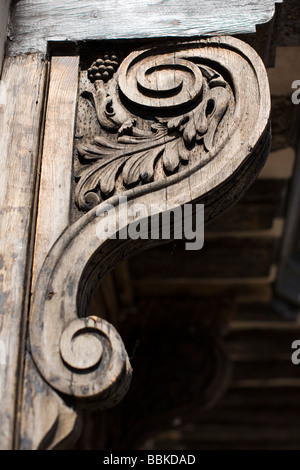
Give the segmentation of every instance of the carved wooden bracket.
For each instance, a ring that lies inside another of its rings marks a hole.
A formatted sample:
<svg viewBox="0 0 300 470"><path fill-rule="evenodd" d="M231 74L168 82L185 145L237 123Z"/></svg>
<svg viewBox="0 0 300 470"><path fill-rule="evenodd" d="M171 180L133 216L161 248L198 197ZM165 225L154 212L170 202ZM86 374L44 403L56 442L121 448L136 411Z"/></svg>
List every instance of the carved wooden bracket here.
<svg viewBox="0 0 300 470"><path fill-rule="evenodd" d="M197 41L173 42L134 51L121 60L117 53L103 51L103 55L93 63L88 71L81 72L77 114L74 163L75 181L73 213L73 221L59 237L46 257L35 285L30 318L30 344L32 358L42 378L62 397L70 397L74 406L80 403L96 405L103 408L113 406L122 399L130 384L131 368L122 340L114 327L99 317L86 317L89 301L98 283L118 262L164 240L151 240L111 239L111 233L101 240L96 236L102 224L106 224L113 210L119 221L116 232L127 229L128 222L118 217L120 211L119 196L126 196L128 205L141 203L148 207L158 203L170 210L188 203L203 203L205 208L205 222L210 221L237 201L259 172L268 156L270 145L270 100L267 76L262 61L250 46L232 37L217 37ZM108 212L106 220L98 216L106 207ZM160 214L163 210L158 208L156 214Z"/></svg>

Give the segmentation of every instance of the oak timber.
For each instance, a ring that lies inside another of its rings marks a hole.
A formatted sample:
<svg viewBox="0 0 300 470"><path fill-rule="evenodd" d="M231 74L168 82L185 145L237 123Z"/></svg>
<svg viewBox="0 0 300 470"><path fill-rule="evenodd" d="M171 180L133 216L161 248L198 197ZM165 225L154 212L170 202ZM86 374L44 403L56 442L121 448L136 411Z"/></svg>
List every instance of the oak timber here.
<svg viewBox="0 0 300 470"><path fill-rule="evenodd" d="M67 435L77 420L71 411L65 421L57 399L52 400L53 390L70 395L70 400L101 401L104 406L116 404L126 393L129 383L131 367L119 336L109 324L94 316L82 318L94 285L119 261L146 247L139 244L117 246L110 242L103 244L96 238L97 214L96 207L69 226L73 141L78 75L78 57L53 57L43 146L33 278L33 307L30 322L30 351L40 374L37 379L45 378L39 395L34 394L38 383L31 358L26 358L24 400L21 448L49 448L49 440L55 429L61 429ZM182 172L178 177L175 170L179 165L176 152L168 156L165 139L161 145L166 146L156 156L164 155L164 166L175 175L161 179L162 173L157 171L155 184L139 185L139 175L150 175L146 172L136 173L136 165L123 174L125 184L137 183L136 188L128 189L130 202L140 201L149 205L157 201L164 201L173 207L202 198L209 207L209 216L213 217L229 206L253 180L267 156L269 148L269 91L263 66L259 58L247 45L229 37L197 42L184 53L197 56L201 51L212 66L218 60L230 70L232 77L227 84L220 74L203 64L201 73L192 61L183 64L190 80L196 79L198 91L196 106L199 120L195 123L190 109L185 108L185 91L174 98L171 109L180 107L183 117L184 139L197 147L193 155L195 165L188 171L182 166ZM140 104L150 107L150 124L153 120L152 107L157 111L157 102L139 94L135 87L138 74L131 76L132 69L126 73L126 61L120 67L121 90L134 102L141 99ZM112 142L118 130L123 144L135 146L135 131L147 131L146 120L137 120L141 127L134 128L134 119L119 122L115 113ZM197 132L203 135L205 146L202 155L210 160L209 150L217 152L217 158L203 166L195 152L204 144L199 140L194 142ZM112 364L101 364L103 335L108 346L104 356L112 358ZM209 108L207 96L201 94L202 81L204 90L216 105L215 116ZM180 124L173 121L171 128L177 132L176 139L181 139ZM117 307L106 297L112 316L116 314ZM240 68L248 71L246 83L242 74L235 74L235 70ZM99 99L105 113L110 114L108 103ZM187 145L181 156L185 162L191 146ZM83 193L81 208L87 206L90 200ZM175 58L171 50L172 59L182 66L180 51ZM155 137L148 122L148 139ZM202 117L209 121L204 131L201 124ZM166 131L166 123L163 119L158 129ZM153 59L146 57L146 65L152 67ZM105 89L104 84L98 85L99 96ZM155 63L161 52L154 51ZM45 258L41 276L37 275ZM107 182L101 173L101 184ZM227 153L233 155L228 164ZM253 109L254 96L258 106ZM131 151L122 155L133 157ZM177 66L172 61L165 65ZM48 409L42 404L45 398ZM168 98L162 107L168 106ZM103 120L107 126L107 115ZM135 59L133 65L140 65ZM88 195L95 197L95 191ZM49 382L53 389L47 388ZM158 101L164 101L160 95ZM224 47L219 47L224 40ZM98 138L94 135L86 137Z"/></svg>
<svg viewBox="0 0 300 470"><path fill-rule="evenodd" d="M45 79L45 65L42 54L28 56L22 56L6 59L1 80L5 83L7 102L5 106L0 105L0 142L1 154L0 191L1 210L0 227L1 237L0 242L1 264L1 281L0 309L1 313L0 336L6 346L6 365L1 365L0 384L1 417L0 442L1 449L11 449L13 444L14 416L18 379L20 373L19 366L23 361L22 353L27 315L30 274L28 270L30 266L29 252L35 184L39 146L39 135L43 104L43 98Z"/></svg>
<svg viewBox="0 0 300 470"><path fill-rule="evenodd" d="M41 246L44 242L46 248L43 250L38 249L38 253L35 260L36 265L36 273L38 270L37 266L40 267L43 259L48 252L48 248L50 248L53 243L60 234L60 233L68 224L67 222L64 226L64 222L61 224L62 221L68 220L67 210L68 206L68 196L62 201L62 206L66 211L61 213L62 212L57 211L57 215L55 212L56 208L49 209L50 204L45 203L43 209L43 202L41 202L41 218L39 219L38 226L39 226L38 231L41 227L41 232L38 232L38 237L44 232L46 236L46 240L41 241L41 238L38 238L37 243L37 248L39 243ZM25 34L23 30L23 37L21 39L19 44L18 39L12 44L11 53L14 49L15 45L18 47L25 47L23 41L24 38L26 43L26 47L31 47L29 42L32 38L31 32L33 35L36 33L39 34L39 30L43 36L41 40L41 46L45 51L46 45L46 41L48 38L46 35L47 33L51 39L57 40L57 36L59 40L69 39L63 30L61 36L56 29L59 22L62 29L62 23L60 23L60 19L58 22L55 19L53 28L54 34L53 32L54 36L51 36L51 31L46 31L47 28L45 28L46 33L42 32L43 26L43 22L41 17L38 18L38 12L35 17L34 26L29 34L28 30ZM58 163L58 172L60 173L60 169L61 162L59 158L59 154L64 158L65 156L63 152L59 153L62 149L58 147L54 141L55 137L60 130L59 126L55 127L52 134L46 131L46 137L45 142L43 159L45 162L44 170L44 174L48 177L50 172L52 168L50 169L50 162L52 162L52 157L54 154L54 158L57 158L57 161L53 164ZM39 419L38 425L39 423L42 430L38 433L41 434L45 431L44 421L48 427L47 432L45 436L48 440L48 434L51 434L53 430L57 424L56 417L51 423L47 416L51 410L51 420L55 415L55 406L52 408L53 402L47 402L50 408L45 408L42 402L39 402L37 407ZM65 174L66 172L67 178L63 181L66 182L65 187L62 189L62 187L59 188L59 184L54 183L54 187L62 190L63 196L69 194L70 182L68 179L68 173L70 172L70 168L71 167L67 166ZM47 201L47 196L44 197L48 190L47 186L48 180L42 176L41 193L41 201ZM74 34L80 34L80 28L78 28L78 24L75 25L76 21L75 20L73 26L73 21L75 17L74 14L71 21L71 16L69 14L70 28L73 28ZM93 29L89 30L91 24L92 28L94 24L93 19L91 22L91 17L87 17L85 21L89 24L89 28L87 28L85 34L89 34L87 35L93 34ZM67 22L65 22L67 16L65 6L61 4L62 10L65 14L63 16L63 22L65 26ZM37 447L44 445L44 442L40 443L37 435L33 437L36 437L34 445ZM170 31L172 31L173 26L178 31L177 27L181 26L177 24L175 19L172 26L168 25ZM68 149L68 155L70 155L69 150L71 145L70 143L71 139L69 133L65 136L69 144ZM47 152L45 151L50 148L53 154L49 153L50 157L48 160L48 170L46 170L47 166ZM30 424L31 427L27 426L32 435L34 429L35 429L33 420ZM71 416L72 419L68 418L64 421L64 417L62 417L62 422L66 423L68 420L72 421L71 428L74 421L74 415ZM31 7L33 6L32 10L30 14L32 16L35 10L35 6L34 2L31 2ZM168 194L166 191L166 195L172 197L172 194L175 195L176 191L173 192L168 190ZM99 28L99 18L95 18L95 22L96 24L95 28ZM34 373L32 369L29 368L29 377L32 378ZM107 25L113 24L113 20L112 22L107 22L107 16L104 20ZM45 3L41 1L41 5L43 3L43 9L46 5L46 9L50 6ZM25 6L25 3L21 6L22 2L17 4L17 8L22 7ZM116 308L112 303L112 312L115 312ZM157 7L157 2L152 2L153 7ZM270 281L269 277L265 285L269 286ZM240 31L244 32L246 27L243 25L240 27L245 28ZM117 2L118 6L122 6L122 2ZM34 387L32 390L32 397L35 393ZM44 221L43 219L44 214L48 214ZM250 4L250 9L253 10L253 1L251 6ZM223 20L224 28L227 28L226 24ZM52 10L55 16L57 13L57 11ZM54 172L56 172L57 168L53 166ZM240 28L239 24L236 24L236 28ZM49 116L50 128L51 126L51 119ZM120 16L123 22L125 17ZM190 27L187 21L183 22ZM263 4L261 1L258 5L262 6ZM77 2L80 3L82 7L84 2ZM194 15L187 14L190 18ZM97 30L97 37L99 36L98 29ZM71 162L68 159L67 165ZM55 232L52 231L55 225ZM232 9L232 5L227 7ZM59 107L59 102L55 104ZM128 2L125 7L128 8ZM230 16L227 10L227 16ZM81 248L84 249L84 243ZM51 9L53 5L53 1L51 6L50 4ZM176 31L175 36L179 33ZM52 125L55 120L53 118ZM38 44L39 39L35 44ZM251 27L253 28L253 24L257 23L253 23ZM57 225L59 227L56 231ZM71 265L72 260L71 258L70 263ZM33 411L33 416L34 414L35 408ZM27 425L26 421L24 427ZM210 6L213 4L210 2ZM274 3L272 2L272 8ZM56 16L54 17L59 19L59 18ZM249 26L249 32L250 30L250 24ZM171 32L170 35L174 35ZM181 33L184 35L187 33ZM74 131L70 131L71 134ZM61 173L60 176L64 176ZM26 3L28 6L28 1ZM160 22L155 22L158 24ZM194 34L199 34L198 32ZM55 38L55 33L57 35ZM50 140L52 142L49 144ZM224 8L224 5L221 6ZM247 6L245 3L245 7ZM112 299L108 299L109 301ZM51 99L51 92L50 97ZM257 19L254 20L257 21ZM49 173L46 172L49 171Z"/></svg>
<svg viewBox="0 0 300 470"><path fill-rule="evenodd" d="M69 225L69 217L71 193L71 183L73 152L73 141L78 80L78 57L57 57L53 56L51 62L50 77L44 135L39 191L38 210L35 237L32 290L44 259L47 255L51 247L61 233ZM70 435L76 425L77 416L73 410L64 405L63 401L41 379L30 356L26 355L24 388L21 417L19 444L21 449L27 449L52 448ZM40 393L35 393L38 387Z"/></svg>
<svg viewBox="0 0 300 470"><path fill-rule="evenodd" d="M47 41L76 41L97 39L128 39L178 36L185 37L228 34L233 35L245 33L255 33L257 25L269 22L273 17L275 9L275 3L281 3L281 0L258 0L250 2L246 0L233 0L226 2L219 0L200 0L196 2L180 0L165 1L157 0L146 1L136 0L104 0L100 1L90 0L76 0L70 5L61 0L52 1L44 0L22 0L15 5L11 23L14 40L8 47L11 54L39 51L46 51Z"/></svg>
<svg viewBox="0 0 300 470"><path fill-rule="evenodd" d="M58 448L67 442L73 441L74 435L78 429L78 417L72 408L65 405L61 397L57 396L53 390L46 384L38 373L29 353L26 351L25 360L25 367L23 397L22 406L19 417L20 421L17 428L16 449L21 450L41 450Z"/></svg>
<svg viewBox="0 0 300 470"><path fill-rule="evenodd" d="M33 275L35 280L45 258L54 243L69 223L69 218L71 195L71 183L73 156L73 141L78 82L78 68L79 60L78 56L70 57L58 57L54 56L51 61L50 82L48 96L47 108L43 147L38 214L36 232L36 238Z"/></svg>
<svg viewBox="0 0 300 470"><path fill-rule="evenodd" d="M85 319L92 294L98 284L119 261L162 241L113 240L107 232L103 240L98 229L106 223L99 216L99 210L106 207L106 200L111 204L110 216L121 213L118 194L126 194L129 204L142 202L146 207L163 202L170 209L192 202L201 201L208 206L206 218L213 218L235 202L256 176L268 155L270 143L269 123L270 99L266 74L261 58L246 44L230 36L203 40L170 43L143 51L132 51L124 60L111 51L103 50L89 69L81 71L74 158L76 215L62 233L56 228L50 243L39 242L40 233L47 233L52 225L56 207L44 203L54 190L52 173L48 169L59 164L64 152L57 149L56 135L63 134L64 123L55 123L52 133L46 127L52 128L51 113L52 75L50 81L50 91L44 143L45 175L41 177L40 210L37 225L37 260L42 252L45 259L34 287L29 328L31 354L40 375L55 390L69 396L74 405L105 407L116 405L127 392L131 376L129 359L120 337L111 325L93 314ZM116 317L117 304L102 291L102 298L111 317ZM64 173L67 181L61 195L69 194L69 183L73 177L69 166ZM48 436L52 425L45 421L44 430ZM129 226L124 219L116 230ZM38 411L41 407L41 402L31 401ZM157 214L167 209L158 205ZM235 73L241 69L247 76L246 82L242 73ZM189 89L195 84L192 97ZM177 79L183 83L178 87ZM56 203L60 207L61 197Z"/></svg>

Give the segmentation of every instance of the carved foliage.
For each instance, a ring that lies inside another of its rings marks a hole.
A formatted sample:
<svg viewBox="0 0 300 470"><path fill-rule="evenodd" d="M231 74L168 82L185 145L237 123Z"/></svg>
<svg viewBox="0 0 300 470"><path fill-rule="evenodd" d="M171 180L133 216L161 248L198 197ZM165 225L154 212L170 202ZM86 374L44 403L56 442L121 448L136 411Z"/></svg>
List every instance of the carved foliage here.
<svg viewBox="0 0 300 470"><path fill-rule="evenodd" d="M83 91L82 96L90 101L95 110L100 128L99 135L84 136L77 144L77 151L82 164L77 174L76 201L80 209L87 210L116 191L116 180L120 181L119 187L123 191L135 185L139 185L166 178L174 173L192 169L200 164L205 164L215 153L234 108L234 92L224 77L223 69L211 60L203 60L201 47L194 44L167 48L166 50L155 49L133 52L123 61L114 76L118 63L116 54L108 54L94 63L88 72L88 77L94 84L92 89Z"/></svg>

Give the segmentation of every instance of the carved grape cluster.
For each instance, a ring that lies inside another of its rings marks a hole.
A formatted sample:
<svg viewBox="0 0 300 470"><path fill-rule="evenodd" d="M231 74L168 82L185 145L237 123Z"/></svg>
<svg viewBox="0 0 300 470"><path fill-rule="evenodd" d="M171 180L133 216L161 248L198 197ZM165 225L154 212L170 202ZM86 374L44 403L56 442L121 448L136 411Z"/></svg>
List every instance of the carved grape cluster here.
<svg viewBox="0 0 300 470"><path fill-rule="evenodd" d="M88 70L88 77L92 83L98 80L103 80L101 81L106 82L112 78L117 69L119 65L119 60L117 55L113 52L108 52L102 57L93 62L91 66Z"/></svg>

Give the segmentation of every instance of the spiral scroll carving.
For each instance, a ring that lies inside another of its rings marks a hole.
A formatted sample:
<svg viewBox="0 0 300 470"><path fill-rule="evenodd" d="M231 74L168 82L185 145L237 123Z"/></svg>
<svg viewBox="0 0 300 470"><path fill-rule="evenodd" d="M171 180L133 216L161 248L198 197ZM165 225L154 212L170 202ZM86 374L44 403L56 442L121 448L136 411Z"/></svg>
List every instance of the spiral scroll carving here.
<svg viewBox="0 0 300 470"><path fill-rule="evenodd" d="M175 57L173 54L165 54L159 57L154 61L153 59L138 53L133 53L128 58L123 61L119 71L118 83L120 90L127 99L134 105L139 105L155 112L166 111L172 112L179 108L183 109L197 99L200 99L203 85L203 80L201 71L199 67L191 61Z"/></svg>
<svg viewBox="0 0 300 470"><path fill-rule="evenodd" d="M126 394L130 384L132 369L122 339L114 327L109 322L96 316L78 317L76 304L73 297L61 292L63 298L57 294L60 288L55 288L55 281L52 285L56 292L53 296L46 293L46 303L43 308L44 318L38 329L35 321L31 321L31 331L32 351L34 359L46 380L51 386L64 394L72 396L84 404L104 409L116 405ZM46 271L42 271L37 286L34 305L40 304L45 294L45 276L49 271L46 267ZM51 311L54 303L61 312L53 325ZM62 257L56 252L49 257L50 266L57 256ZM82 274L78 263L74 269L74 275ZM65 279L62 284L67 285L68 281ZM60 250L62 247L58 245L56 249ZM55 325L56 332L52 331Z"/></svg>
<svg viewBox="0 0 300 470"><path fill-rule="evenodd" d="M203 50L195 45L182 45L161 51L154 49L133 52L125 58L112 78L106 83L99 73L93 75L93 86L82 92L82 96L93 104L101 130L99 134L84 136L77 145L78 158L77 185L75 193L76 202L80 210L88 210L106 198L118 192L123 192L134 186L139 186L166 179L177 173L187 174L210 161L228 138L231 129L237 121L238 115L233 119L236 106L236 92L234 84L224 78L231 72L207 57Z"/></svg>
<svg viewBox="0 0 300 470"><path fill-rule="evenodd" d="M99 364L103 355L103 348L101 340L101 336L97 334L103 332L96 327L98 321L91 318L87 318L85 319L77 319L72 321L63 332L60 341L60 350L61 356L65 363L72 368L84 371L91 369Z"/></svg>
<svg viewBox="0 0 300 470"><path fill-rule="evenodd" d="M83 383L73 385L73 392L79 398L85 398L91 395L91 388L93 396L97 396L98 401L101 401L101 394L110 395L110 399L106 403L105 407L109 407L118 402L126 391L130 382L130 373L131 369L123 343L119 335L113 326L101 318L95 317L88 317L74 319L66 326L61 335L59 348L61 357L68 369L77 373L84 373L83 377L84 379ZM127 382L121 393L115 385L127 374Z"/></svg>

